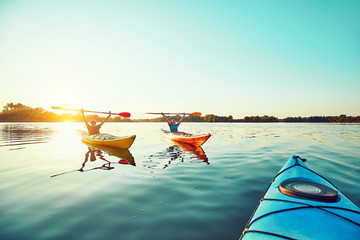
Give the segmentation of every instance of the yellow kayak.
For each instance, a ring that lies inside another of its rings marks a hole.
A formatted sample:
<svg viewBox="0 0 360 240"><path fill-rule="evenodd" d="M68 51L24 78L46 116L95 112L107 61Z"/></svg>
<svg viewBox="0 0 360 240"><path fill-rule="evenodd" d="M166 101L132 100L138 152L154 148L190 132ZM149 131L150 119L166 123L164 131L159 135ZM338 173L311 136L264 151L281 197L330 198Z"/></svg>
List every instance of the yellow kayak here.
<svg viewBox="0 0 360 240"><path fill-rule="evenodd" d="M101 145L115 147L126 149L130 148L134 141L136 137L136 135L121 137L114 136L109 134L92 134L94 135L83 134L82 136L82 140L87 143Z"/></svg>

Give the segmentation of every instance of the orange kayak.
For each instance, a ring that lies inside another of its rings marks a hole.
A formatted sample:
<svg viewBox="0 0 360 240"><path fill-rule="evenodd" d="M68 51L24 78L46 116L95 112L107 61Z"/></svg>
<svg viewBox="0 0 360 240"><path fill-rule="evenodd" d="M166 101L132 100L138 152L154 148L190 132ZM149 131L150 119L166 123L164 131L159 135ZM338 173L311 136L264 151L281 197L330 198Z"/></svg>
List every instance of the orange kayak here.
<svg viewBox="0 0 360 240"><path fill-rule="evenodd" d="M209 138L211 135L212 134L201 135L197 135L181 132L170 132L162 129L162 136L167 139L172 141L177 142L189 144L195 146L200 146L204 144Z"/></svg>

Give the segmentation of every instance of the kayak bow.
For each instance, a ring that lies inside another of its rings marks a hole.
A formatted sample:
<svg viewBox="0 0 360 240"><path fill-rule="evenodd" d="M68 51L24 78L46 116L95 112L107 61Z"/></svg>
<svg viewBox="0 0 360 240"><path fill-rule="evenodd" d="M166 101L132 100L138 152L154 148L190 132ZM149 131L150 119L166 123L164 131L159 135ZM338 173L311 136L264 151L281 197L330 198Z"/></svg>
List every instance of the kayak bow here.
<svg viewBox="0 0 360 240"><path fill-rule="evenodd" d="M304 163L305 160L297 156L293 156L283 167L273 180L260 202L246 226L240 239L244 240L251 239L324 239L328 240L333 239L360 239L360 209L352 202L332 184L326 179L307 167Z"/></svg>

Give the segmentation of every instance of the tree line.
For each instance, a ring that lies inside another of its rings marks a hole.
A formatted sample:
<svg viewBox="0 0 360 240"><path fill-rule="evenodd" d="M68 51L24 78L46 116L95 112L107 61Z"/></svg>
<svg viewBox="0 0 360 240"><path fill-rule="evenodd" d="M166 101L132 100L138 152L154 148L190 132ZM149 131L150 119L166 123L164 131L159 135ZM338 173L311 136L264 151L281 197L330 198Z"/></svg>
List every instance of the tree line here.
<svg viewBox="0 0 360 240"><path fill-rule="evenodd" d="M28 106L24 105L20 103L15 104L13 103L7 103L3 108L2 112L0 114L0 122L68 122L66 121L73 122L82 122L83 118L80 113L76 114L68 113L57 114L39 107L37 108L32 108ZM93 118L99 121L105 120L106 116L102 117L95 114L90 114L86 115L87 120ZM123 121L131 121L128 119L124 119L119 116L111 118L108 121L118 122Z"/></svg>
<svg viewBox="0 0 360 240"><path fill-rule="evenodd" d="M355 123L360 122L360 116L356 116L354 117L352 116L341 115L337 116L321 116L301 117L288 117L283 120L285 122L337 122L342 123L340 122L351 123Z"/></svg>
<svg viewBox="0 0 360 240"><path fill-rule="evenodd" d="M12 103L7 103L3 108L0 114L0 122L67 122L65 121L74 122L82 122L83 119L80 113L75 114L67 113L58 114L51 112L39 107L37 108L32 108L19 103L16 104ZM360 122L360 116L355 116L355 117L343 115L335 116L323 116L301 117L288 117L284 119L279 119L273 116L247 116L242 119L234 119L232 115L226 116L219 116L212 114L208 114L203 117L199 116L192 116L192 115L184 117L183 122L333 122L356 123ZM162 117L147 119L126 119L119 116L109 118L108 122L164 122L166 118ZM86 115L87 119L95 118L98 122L103 120L106 116L102 117L95 114ZM172 119L179 121L182 116L173 116Z"/></svg>

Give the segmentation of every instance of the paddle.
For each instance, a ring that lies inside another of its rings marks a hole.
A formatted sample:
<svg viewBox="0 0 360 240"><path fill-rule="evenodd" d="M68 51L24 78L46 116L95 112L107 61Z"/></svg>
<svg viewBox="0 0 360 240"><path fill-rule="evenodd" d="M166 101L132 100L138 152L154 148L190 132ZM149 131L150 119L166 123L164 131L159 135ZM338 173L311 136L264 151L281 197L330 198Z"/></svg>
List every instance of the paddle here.
<svg viewBox="0 0 360 240"><path fill-rule="evenodd" d="M81 111L81 109L71 109L63 107L55 106L50 107L55 110L60 110L77 111ZM132 115L128 112L122 112L120 113L112 113L110 114L117 115L118 115L122 117L128 118ZM108 112L91 111L89 110L82 110L85 112L97 113L108 114Z"/></svg>
<svg viewBox="0 0 360 240"><path fill-rule="evenodd" d="M148 112L148 113L145 114L159 114L174 115L181 115L185 113L155 113ZM194 112L192 113L186 113L184 114L187 115L199 116L203 115L199 112Z"/></svg>

